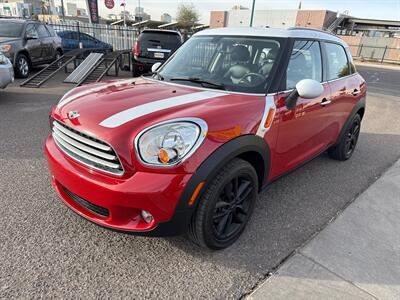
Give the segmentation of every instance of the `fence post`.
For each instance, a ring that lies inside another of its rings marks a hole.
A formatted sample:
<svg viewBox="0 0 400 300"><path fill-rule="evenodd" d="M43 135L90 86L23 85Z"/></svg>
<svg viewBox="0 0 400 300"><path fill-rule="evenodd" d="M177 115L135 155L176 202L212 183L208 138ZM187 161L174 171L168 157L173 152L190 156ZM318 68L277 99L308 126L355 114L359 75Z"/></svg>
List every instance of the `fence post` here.
<svg viewBox="0 0 400 300"><path fill-rule="evenodd" d="M80 25L78 20L77 22L77 26L78 38L78 42L79 48L83 48L81 42L80 29Z"/></svg>
<svg viewBox="0 0 400 300"><path fill-rule="evenodd" d="M381 61L381 65L383 63L384 59L388 46L386 45L385 47Z"/></svg>
<svg viewBox="0 0 400 300"><path fill-rule="evenodd" d="M358 58L359 57L361 57L362 50L363 48L363 44L361 44L359 48Z"/></svg>

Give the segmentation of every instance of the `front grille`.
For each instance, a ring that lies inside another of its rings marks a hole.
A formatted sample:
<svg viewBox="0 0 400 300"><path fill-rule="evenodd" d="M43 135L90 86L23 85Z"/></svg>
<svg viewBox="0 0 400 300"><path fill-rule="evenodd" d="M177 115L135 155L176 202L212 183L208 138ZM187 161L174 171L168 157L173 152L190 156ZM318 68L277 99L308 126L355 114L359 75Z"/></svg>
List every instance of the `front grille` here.
<svg viewBox="0 0 400 300"><path fill-rule="evenodd" d="M110 145L98 139L74 129L58 121L53 120L52 135L57 145L62 151L75 160L92 168L116 175L122 175L124 171L121 163L117 155Z"/></svg>
<svg viewBox="0 0 400 300"><path fill-rule="evenodd" d="M82 198L69 190L59 183L58 183L64 192L68 195L70 199L74 201L81 206L94 213L100 216L105 218L109 216L109 212L108 209L102 207L94 204Z"/></svg>

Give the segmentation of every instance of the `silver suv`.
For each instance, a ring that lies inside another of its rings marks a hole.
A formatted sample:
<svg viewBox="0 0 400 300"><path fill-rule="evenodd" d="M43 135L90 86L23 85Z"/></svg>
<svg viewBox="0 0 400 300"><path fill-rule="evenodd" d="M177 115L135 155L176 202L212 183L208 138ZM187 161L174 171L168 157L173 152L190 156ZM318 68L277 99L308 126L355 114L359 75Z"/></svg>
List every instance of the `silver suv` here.
<svg viewBox="0 0 400 300"><path fill-rule="evenodd" d="M62 56L63 52L61 42L61 38L57 36L54 30L51 26L35 21L30 20L8 19L0 19L0 51L10 59L14 67L15 75L20 78L25 78L29 76L32 66L50 63Z"/></svg>

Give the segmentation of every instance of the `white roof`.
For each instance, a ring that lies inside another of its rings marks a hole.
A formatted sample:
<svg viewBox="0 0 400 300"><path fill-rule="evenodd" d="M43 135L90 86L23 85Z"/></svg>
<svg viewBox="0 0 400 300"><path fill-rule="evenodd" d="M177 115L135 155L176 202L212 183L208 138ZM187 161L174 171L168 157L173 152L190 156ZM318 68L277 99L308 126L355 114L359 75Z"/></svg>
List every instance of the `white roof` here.
<svg viewBox="0 0 400 300"><path fill-rule="evenodd" d="M195 34L194 36L216 35L233 36L245 36L270 37L293 38L308 38L328 40L340 43L341 44L346 47L348 47L346 43L341 39L334 35L320 30L308 28L295 27L287 29L272 28L252 27L226 27L224 28L219 28L203 30Z"/></svg>

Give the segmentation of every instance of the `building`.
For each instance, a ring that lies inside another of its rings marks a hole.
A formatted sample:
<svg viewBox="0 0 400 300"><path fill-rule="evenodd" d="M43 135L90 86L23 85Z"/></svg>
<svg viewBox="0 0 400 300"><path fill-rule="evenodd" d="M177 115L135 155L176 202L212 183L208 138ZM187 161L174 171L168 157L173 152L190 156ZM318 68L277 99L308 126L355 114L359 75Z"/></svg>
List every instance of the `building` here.
<svg viewBox="0 0 400 300"><path fill-rule="evenodd" d="M78 4L74 3L67 2L66 5L66 15L69 16L77 16L77 9L78 11L77 5Z"/></svg>
<svg viewBox="0 0 400 300"><path fill-rule="evenodd" d="M21 18L29 18L31 15L30 5L23 3L0 3L0 16L12 17Z"/></svg>
<svg viewBox="0 0 400 300"><path fill-rule="evenodd" d="M167 14L169 13L165 13L161 15L161 21L164 22L170 23L172 22L172 18L171 15Z"/></svg>
<svg viewBox="0 0 400 300"><path fill-rule="evenodd" d="M337 18L338 13L333 11L325 10L298 10L296 14L295 26L304 27L309 27L319 29L326 29L334 23Z"/></svg>
<svg viewBox="0 0 400 300"><path fill-rule="evenodd" d="M358 18L346 15L341 15L336 22L338 23L334 31L338 34L345 35L356 36L379 37L400 37L400 20L396 21L392 20L384 20L372 19Z"/></svg>
<svg viewBox="0 0 400 300"><path fill-rule="evenodd" d="M286 28L295 26L296 18L297 14L297 10L280 10L257 10L254 12L253 27L271 27ZM237 27L250 26L251 10L248 9L241 6L235 6L229 11L212 11L210 15L210 28L221 27Z"/></svg>
<svg viewBox="0 0 400 300"><path fill-rule="evenodd" d="M3 8L3 13L0 12L0 15L6 15L10 13L9 10L11 11L11 16L20 17L28 17L33 14L37 15L42 14L46 14L50 12L50 7L54 5L53 1L42 2L41 0L6 0L8 1L3 1L5 6L5 12ZM24 11L21 14L21 8ZM15 7L15 12L14 10Z"/></svg>
<svg viewBox="0 0 400 300"><path fill-rule="evenodd" d="M81 8L77 8L77 16L81 16L85 17L88 16L86 10L87 9Z"/></svg>

